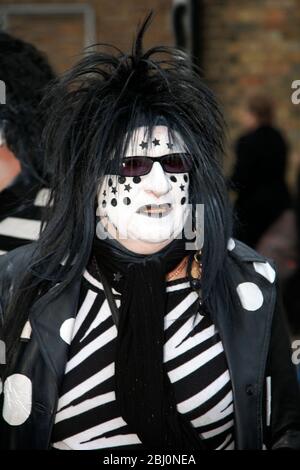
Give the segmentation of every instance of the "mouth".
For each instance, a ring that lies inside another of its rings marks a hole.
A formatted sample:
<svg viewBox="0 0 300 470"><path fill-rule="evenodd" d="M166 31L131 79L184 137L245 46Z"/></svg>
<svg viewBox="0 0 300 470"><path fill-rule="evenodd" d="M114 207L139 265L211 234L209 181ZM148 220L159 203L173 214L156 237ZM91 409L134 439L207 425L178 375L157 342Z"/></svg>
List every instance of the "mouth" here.
<svg viewBox="0 0 300 470"><path fill-rule="evenodd" d="M154 218L162 218L167 216L172 210L172 206L169 202L165 204L158 204L160 205L153 204L149 205L145 205L141 207L137 210L137 213L146 216Z"/></svg>

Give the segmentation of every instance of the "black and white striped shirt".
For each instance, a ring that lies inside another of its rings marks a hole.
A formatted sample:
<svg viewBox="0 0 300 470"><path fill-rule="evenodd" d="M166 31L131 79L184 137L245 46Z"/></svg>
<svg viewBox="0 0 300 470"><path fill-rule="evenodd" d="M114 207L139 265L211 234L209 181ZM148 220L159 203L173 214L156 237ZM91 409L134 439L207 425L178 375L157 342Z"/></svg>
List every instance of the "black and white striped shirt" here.
<svg viewBox="0 0 300 470"><path fill-rule="evenodd" d="M49 197L49 189L45 188L42 188L35 194L34 199L23 207L21 197L19 201L15 200L13 193L10 201L9 189L0 194L0 255L4 254L16 248L27 244L38 239L40 234L41 222L43 218L46 204ZM3 212L9 212L8 216L1 216ZM25 193L23 197L25 199L27 195Z"/></svg>
<svg viewBox="0 0 300 470"><path fill-rule="evenodd" d="M117 332L101 283L85 270L82 284L79 308L74 324L68 360L57 410L52 440L53 448L85 450L117 448L122 450L137 449L141 444L139 438L129 427L120 415L115 398L114 383L114 360ZM234 449L234 425L233 398L230 377L222 344L218 333L209 316L202 316L198 311L198 303L197 294L191 290L187 279L167 282L167 308L165 318L165 331L164 360L169 377L174 389L178 411L186 415L202 437L210 449ZM113 289L117 305L121 303L121 296Z"/></svg>

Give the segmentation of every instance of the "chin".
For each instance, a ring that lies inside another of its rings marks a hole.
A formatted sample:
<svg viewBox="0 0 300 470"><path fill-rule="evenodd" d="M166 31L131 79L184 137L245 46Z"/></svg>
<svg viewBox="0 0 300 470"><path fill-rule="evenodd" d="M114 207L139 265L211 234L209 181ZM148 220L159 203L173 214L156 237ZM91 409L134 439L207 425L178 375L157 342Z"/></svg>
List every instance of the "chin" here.
<svg viewBox="0 0 300 470"><path fill-rule="evenodd" d="M135 240L137 242L153 244L165 244L177 238L179 239L182 238L182 228L176 230L172 230L172 232L168 231L164 233L160 232L159 234L154 232L148 233L131 233L129 237L131 240Z"/></svg>
<svg viewBox="0 0 300 470"><path fill-rule="evenodd" d="M153 244L158 243L163 243L174 238L174 224L169 221L162 219L152 219L144 216L142 220L140 215L138 218L134 219L128 230L129 238L145 243L149 243Z"/></svg>
<svg viewBox="0 0 300 470"><path fill-rule="evenodd" d="M123 245L132 252L140 254L149 255L158 252L171 242L173 240L166 240L162 242L155 242L147 240L138 240L128 239Z"/></svg>
<svg viewBox="0 0 300 470"><path fill-rule="evenodd" d="M174 232L169 230L149 230L149 227L148 230L140 231L134 231L129 234L130 238L145 243L163 243L174 238Z"/></svg>
<svg viewBox="0 0 300 470"><path fill-rule="evenodd" d="M162 236L157 236L157 234L147 234L133 233L130 235L130 239L136 241L137 243L139 242L143 243L156 244L163 243L171 239L170 235Z"/></svg>

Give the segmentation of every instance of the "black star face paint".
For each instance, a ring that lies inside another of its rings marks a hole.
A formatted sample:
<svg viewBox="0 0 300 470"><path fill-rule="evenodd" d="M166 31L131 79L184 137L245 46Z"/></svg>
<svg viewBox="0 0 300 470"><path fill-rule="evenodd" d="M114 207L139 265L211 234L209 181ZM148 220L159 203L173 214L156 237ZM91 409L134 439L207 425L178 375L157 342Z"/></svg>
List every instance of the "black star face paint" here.
<svg viewBox="0 0 300 470"><path fill-rule="evenodd" d="M189 187L187 175L182 173L174 174L165 172L159 161L154 161L150 171L145 175L136 177L109 175L105 176L100 189L101 199L99 203L100 216L106 216L112 227L116 226L119 241L134 251L139 242L148 243L162 243L171 240L181 233L188 214L188 191ZM147 138L146 128L141 127L135 130L131 138L124 158L135 156L155 157L175 153L187 153L180 135L176 135L176 142L170 142L168 128L164 126L157 126L152 130L155 137ZM108 188L105 207L100 204L103 200L103 191Z"/></svg>
<svg viewBox="0 0 300 470"><path fill-rule="evenodd" d="M143 141L140 143L140 146L143 150L148 148L148 143Z"/></svg>

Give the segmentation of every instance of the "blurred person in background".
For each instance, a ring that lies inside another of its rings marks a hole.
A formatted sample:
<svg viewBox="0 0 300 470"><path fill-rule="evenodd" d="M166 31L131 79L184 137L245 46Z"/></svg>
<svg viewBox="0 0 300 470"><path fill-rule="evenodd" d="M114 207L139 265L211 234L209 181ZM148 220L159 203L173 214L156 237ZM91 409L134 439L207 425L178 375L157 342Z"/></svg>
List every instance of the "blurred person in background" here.
<svg viewBox="0 0 300 470"><path fill-rule="evenodd" d="M39 104L43 96L44 89L55 76L45 56L32 45L1 31L0 36L0 79L6 84L6 104L0 105L0 255L19 246L30 242L38 237L47 194L45 177L43 175L43 153L40 147L41 134L45 119L45 113L39 112Z"/></svg>
<svg viewBox="0 0 300 470"><path fill-rule="evenodd" d="M274 125L274 106L272 101L269 97L261 94L251 96L247 103L247 107L242 116L243 124L246 131L238 140L236 144L236 161L231 179L231 187L237 194L234 206L236 219L235 236L250 246L256 247L261 237L265 232L291 204L289 191L285 182L285 174L287 162L288 146L282 134Z"/></svg>

